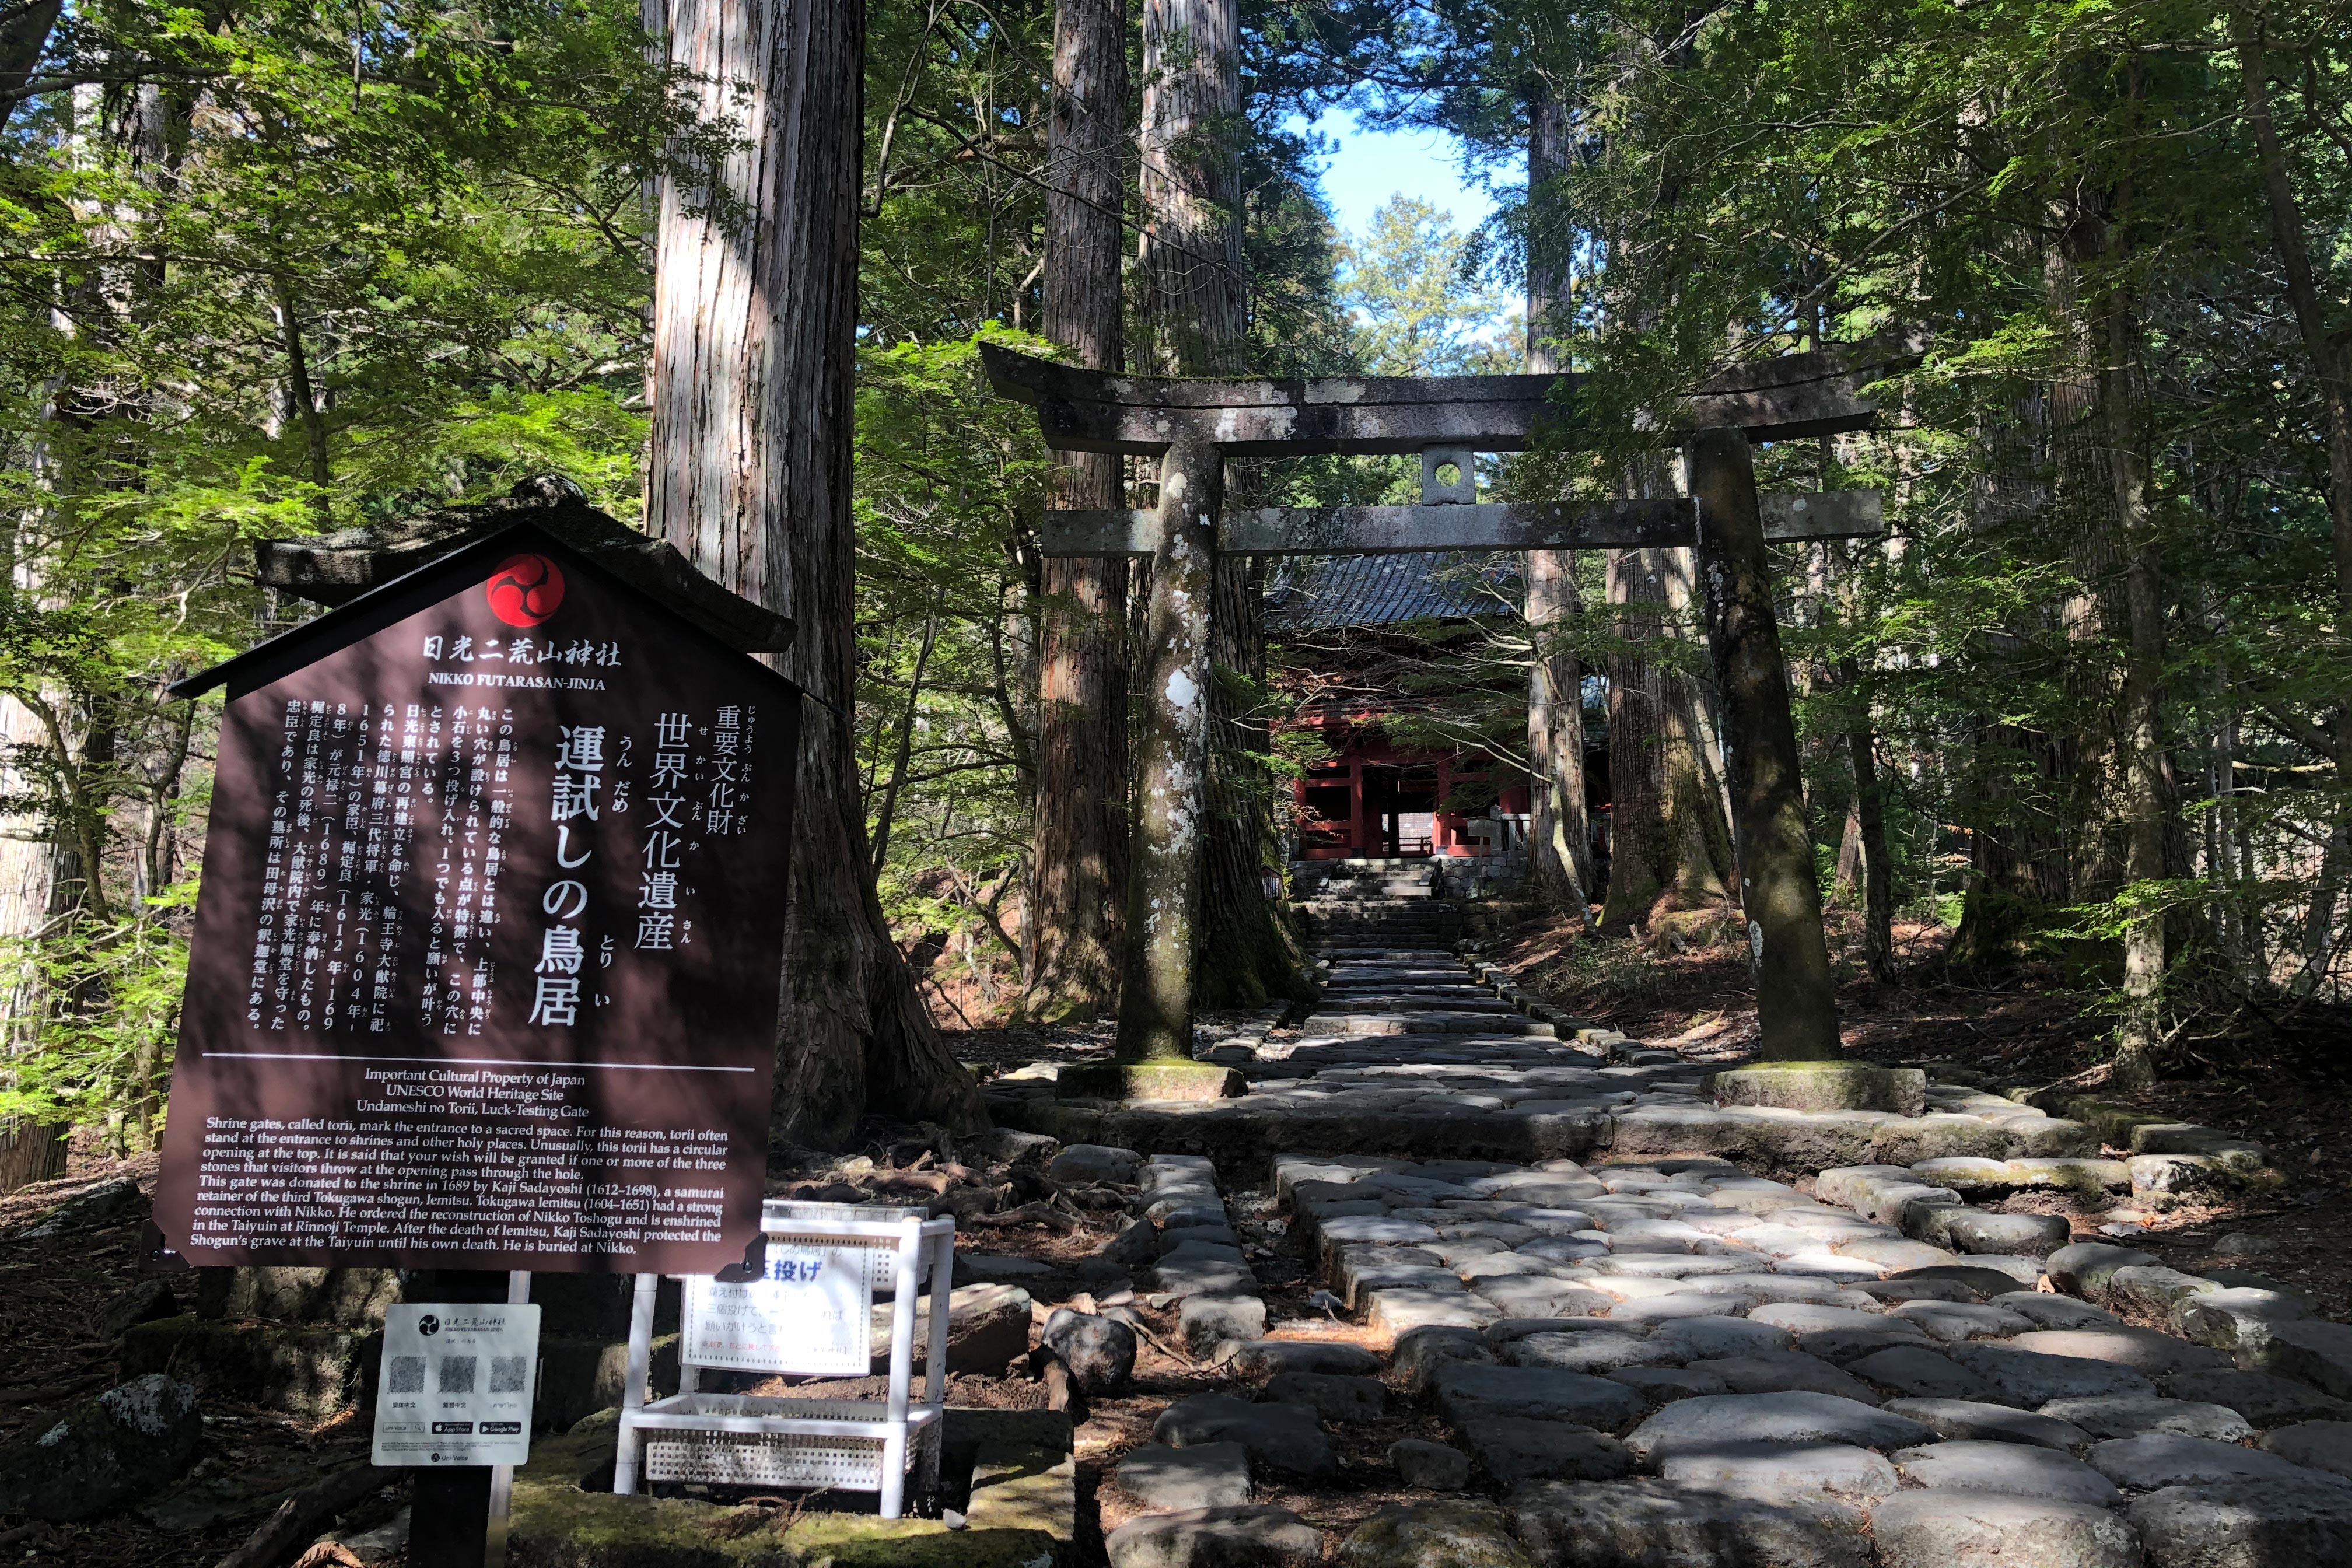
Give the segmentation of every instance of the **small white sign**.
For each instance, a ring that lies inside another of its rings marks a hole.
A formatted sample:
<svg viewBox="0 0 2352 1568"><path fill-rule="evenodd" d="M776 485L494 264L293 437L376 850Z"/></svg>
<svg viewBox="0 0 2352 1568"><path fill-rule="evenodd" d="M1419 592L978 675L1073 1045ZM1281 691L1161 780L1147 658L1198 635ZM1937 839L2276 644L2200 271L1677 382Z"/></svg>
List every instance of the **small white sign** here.
<svg viewBox="0 0 2352 1568"><path fill-rule="evenodd" d="M808 1247L779 1247L770 1243L764 1278L746 1283L722 1284L707 1276L689 1279L685 1294L685 1359L697 1365L730 1370L865 1375L871 1370L872 1248Z"/></svg>
<svg viewBox="0 0 2352 1568"><path fill-rule="evenodd" d="M373 1462L377 1466L520 1466L527 1463L537 1369L540 1308L531 1304L407 1303L388 1308L375 1419Z"/></svg>

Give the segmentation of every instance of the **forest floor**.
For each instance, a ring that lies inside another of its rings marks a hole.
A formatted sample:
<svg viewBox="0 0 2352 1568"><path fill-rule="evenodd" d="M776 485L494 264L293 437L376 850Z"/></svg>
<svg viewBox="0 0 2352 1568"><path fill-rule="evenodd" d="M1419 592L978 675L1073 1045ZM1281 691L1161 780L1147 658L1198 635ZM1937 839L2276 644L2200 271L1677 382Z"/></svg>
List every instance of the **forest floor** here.
<svg viewBox="0 0 2352 1568"><path fill-rule="evenodd" d="M1901 921L1894 928L1898 979L1880 984L1862 972L1858 916L1831 913L1832 952L1844 980L1838 998L1848 1053L1894 1066L1936 1066L1935 1077L1995 1085L2067 1083L2120 1105L2218 1128L2263 1144L2286 1184L2213 1207L2180 1207L2122 1223L2146 1226L2127 1239L2186 1270L2236 1265L2284 1278L2329 1316L2352 1315L2352 1229L2340 1217L2352 1195L2352 1119L2344 1114L2352 1088L2352 1017L2318 1006L2274 1019L2248 1011L2204 1022L2200 1032L2220 1037L2175 1055L2152 1088L2126 1091L2105 1080L2114 1024L2098 994L2068 984L2051 963L2028 963L1992 975L1955 973L1943 963L1950 927ZM1754 1038L1754 991L1742 948L1724 942L1636 952L1632 942L1593 942L1563 921L1538 920L1484 947L1530 990L1580 1016L1660 1047L1740 1046Z"/></svg>
<svg viewBox="0 0 2352 1568"><path fill-rule="evenodd" d="M1897 929L1902 979L1876 984L1850 962L1840 1000L1851 1051L1895 1065L1937 1064L1937 1076L2001 1084L2075 1081L2105 1097L2231 1131L2266 1144L2285 1184L2218 1206L2134 1211L2126 1203L2103 1216L2118 1236L2186 1270L2238 1266L2282 1278L2329 1317L2352 1316L2352 1229L2340 1220L2352 1188L2352 1121L2344 1118L2346 1063L2299 1042L2323 1037L2307 1025L2173 1060L2171 1073L2145 1093L2127 1094L2099 1083L2109 1025L2095 996L2032 964L1990 979L1950 973L1940 963L1946 928L1914 924ZM155 1157L116 1161L85 1140L64 1178L0 1198L0 1447L35 1436L75 1403L118 1379L116 1317L142 1284L134 1266L144 1205L110 1225L41 1242L16 1237L36 1215L95 1183L129 1177L152 1193ZM366 1428L356 1414L319 1425L207 1394L205 1464L157 1504L84 1525L0 1521L0 1555L103 1568L210 1568L249 1535L257 1520L235 1500L352 1462L365 1453ZM1753 1030L1752 994L1738 948L1702 942L1672 952L1592 942L1559 922L1535 921L1485 944L1525 985L1580 1016L1658 1046L1738 1047ZM1145 1439L1155 1414L1171 1401L1234 1381L1168 1348L1181 1342L1173 1313L1137 1299L1133 1307L1151 1328L1130 1390L1079 1407L1080 1563L1102 1563L1101 1533L1121 1522L1121 1500L1103 1485L1115 1458ZM780 1151L776 1186L829 1198L920 1196L901 1184L994 1181L919 1155L926 1131L874 1124L863 1149L826 1158ZM1116 1215L1086 1214L1079 1228L975 1226L967 1247L1055 1266L1055 1277L1024 1281L1041 1303L1070 1299L1086 1289L1072 1267L1115 1231ZM1107 1056L1113 1031L1097 1024L951 1031L954 1054L985 1070ZM1318 1495L1310 1510L1321 1527L1341 1531L1387 1500L1393 1479L1376 1456L1398 1436L1426 1436L1427 1416L1399 1415L1342 1435L1362 1495ZM1276 1321L1310 1320L1311 1271L1282 1247L1261 1195L1228 1195ZM999 1376L954 1378L955 1403L1034 1408L1049 1395L1018 1362ZM341 1521L347 1535L392 1514L405 1487L386 1488ZM1041 1195L1026 1177L993 1200L1009 1208ZM1309 1510L1280 1485L1261 1489L1258 1500Z"/></svg>

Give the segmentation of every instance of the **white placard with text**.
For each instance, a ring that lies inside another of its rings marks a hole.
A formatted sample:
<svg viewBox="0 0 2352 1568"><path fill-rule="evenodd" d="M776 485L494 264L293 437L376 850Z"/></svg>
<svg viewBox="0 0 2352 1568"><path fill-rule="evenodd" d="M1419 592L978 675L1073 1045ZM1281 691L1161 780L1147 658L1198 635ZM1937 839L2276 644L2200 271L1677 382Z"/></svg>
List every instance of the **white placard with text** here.
<svg viewBox="0 0 2352 1568"><path fill-rule="evenodd" d="M732 1370L864 1375L871 1370L872 1249L798 1246L781 1247L770 1243L763 1279L745 1283L721 1283L707 1276L687 1281L684 1315L685 1359L697 1365Z"/></svg>
<svg viewBox="0 0 2352 1568"><path fill-rule="evenodd" d="M531 1304L407 1303L388 1308L375 1418L373 1462L377 1466L520 1466L527 1463L535 1387L541 1309Z"/></svg>

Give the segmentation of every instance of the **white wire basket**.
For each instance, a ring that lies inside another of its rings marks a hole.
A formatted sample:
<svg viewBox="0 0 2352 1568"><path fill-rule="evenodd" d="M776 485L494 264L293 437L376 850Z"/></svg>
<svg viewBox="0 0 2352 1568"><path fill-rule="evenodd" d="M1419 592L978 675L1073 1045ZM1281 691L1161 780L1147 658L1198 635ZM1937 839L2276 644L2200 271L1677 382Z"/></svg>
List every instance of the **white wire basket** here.
<svg viewBox="0 0 2352 1568"><path fill-rule="evenodd" d="M693 1420L696 1426L673 1427L646 1426L643 1439L646 1482L877 1491L884 1489L886 1437L856 1436L847 1424L869 1424L878 1429L887 1422L887 1406L881 1403L696 1394L664 1401L662 1414ZM919 1417L923 1440L934 1438L937 1426ZM732 1421L761 1422L757 1431L733 1428ZM806 1421L809 1427L780 1425Z"/></svg>

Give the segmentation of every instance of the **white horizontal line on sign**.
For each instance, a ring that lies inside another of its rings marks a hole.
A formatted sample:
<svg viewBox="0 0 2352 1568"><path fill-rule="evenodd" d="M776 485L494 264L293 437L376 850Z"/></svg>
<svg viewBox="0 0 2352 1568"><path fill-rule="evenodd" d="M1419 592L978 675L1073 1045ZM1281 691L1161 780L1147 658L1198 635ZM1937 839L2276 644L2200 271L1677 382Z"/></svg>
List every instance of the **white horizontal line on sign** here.
<svg viewBox="0 0 2352 1568"><path fill-rule="evenodd" d="M411 1062L430 1065L499 1065L539 1068L618 1070L652 1070L748 1073L757 1070L753 1068L681 1064L549 1061L527 1058L487 1058L447 1057L413 1057L381 1055L344 1055L337 1053L299 1053L205 1051L206 1058L300 1060Z"/></svg>

